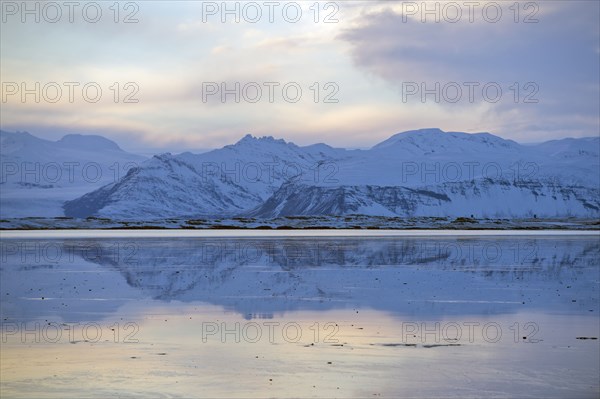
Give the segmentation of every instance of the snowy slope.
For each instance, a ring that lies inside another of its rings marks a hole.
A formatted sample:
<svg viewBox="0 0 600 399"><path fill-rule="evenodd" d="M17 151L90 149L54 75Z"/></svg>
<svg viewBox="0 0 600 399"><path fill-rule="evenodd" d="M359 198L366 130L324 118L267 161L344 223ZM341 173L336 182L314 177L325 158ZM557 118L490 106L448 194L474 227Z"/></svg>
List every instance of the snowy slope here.
<svg viewBox="0 0 600 399"><path fill-rule="evenodd" d="M425 216L524 217L596 217L600 216L599 138L569 139L555 141L533 146L526 146L485 133L471 134L453 132L445 133L438 129L425 129L397 134L368 150L338 161L339 169L335 176L336 183L322 182L310 186L295 184L286 185L264 204L249 213L256 217L333 214L337 215L360 214L390 216Z"/></svg>
<svg viewBox="0 0 600 399"><path fill-rule="evenodd" d="M479 180L420 187L419 188L396 186L375 186L371 185L326 187L289 184L284 186L261 206L249 212L249 216L264 218L305 215L351 215L358 214L378 216L431 217L457 217L462 216L480 218L557 217L597 217L600 209L599 190L578 186L565 186L557 185L553 182L517 183L506 180L479 179Z"/></svg>
<svg viewBox="0 0 600 399"><path fill-rule="evenodd" d="M128 169L141 163L145 158L124 151L115 143L101 136L85 135L67 135L57 141L44 140L25 132L15 133L0 131L0 154L1 158L0 189L1 217L56 216L63 216L63 201L73 199L119 179L126 174Z"/></svg>
<svg viewBox="0 0 600 399"><path fill-rule="evenodd" d="M366 151L361 151L350 157L338 160L339 169L335 177L347 185L386 185L418 186L436 184L453 183L481 178L523 181L558 178L563 183L587 185L593 182L592 178L600 176L598 171L600 142L600 138L564 139L572 143L564 145L564 150L554 149L552 145L525 146L487 133L470 134L457 132L444 132L438 129L424 129L397 134ZM568 158L565 154L574 152L576 146L587 147L589 150ZM559 140L554 145L560 147L563 140Z"/></svg>
<svg viewBox="0 0 600 399"><path fill-rule="evenodd" d="M269 137L257 138L247 135L234 145L229 145L221 149L198 155L187 153L174 156L168 153L154 156L138 168L134 168L122 179L65 205L66 215L84 217L92 214L110 217L127 218L222 216L237 214L259 206L285 182L290 181L309 183L314 182L315 169L332 159L339 157L345 150L337 150L325 145L302 147Z"/></svg>
<svg viewBox="0 0 600 399"><path fill-rule="evenodd" d="M68 216L81 217L92 215L114 218L146 219L168 217L220 217L236 215L267 217L298 215L340 215L355 214L401 216L550 217L598 217L600 213L600 188L599 138L567 139L532 145L523 145L486 133L470 134L458 132L444 132L438 129L424 129L397 134L367 150L351 150L337 149L321 144L303 147L270 137L256 138L248 135L235 144L203 154L158 155L133 170L121 180L66 203L65 211Z"/></svg>

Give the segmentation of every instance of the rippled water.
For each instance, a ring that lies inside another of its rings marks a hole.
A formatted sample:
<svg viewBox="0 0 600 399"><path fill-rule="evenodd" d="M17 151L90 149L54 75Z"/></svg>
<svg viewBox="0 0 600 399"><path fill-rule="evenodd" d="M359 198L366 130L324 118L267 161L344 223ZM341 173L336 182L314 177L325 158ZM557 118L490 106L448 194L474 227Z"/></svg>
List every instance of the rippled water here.
<svg viewBox="0 0 600 399"><path fill-rule="evenodd" d="M85 238L72 231L68 238L52 234L35 238L2 238L0 280L2 335L0 396L5 397L391 397L596 397L600 396L599 235L465 236L461 235L380 237L174 237L170 236Z"/></svg>

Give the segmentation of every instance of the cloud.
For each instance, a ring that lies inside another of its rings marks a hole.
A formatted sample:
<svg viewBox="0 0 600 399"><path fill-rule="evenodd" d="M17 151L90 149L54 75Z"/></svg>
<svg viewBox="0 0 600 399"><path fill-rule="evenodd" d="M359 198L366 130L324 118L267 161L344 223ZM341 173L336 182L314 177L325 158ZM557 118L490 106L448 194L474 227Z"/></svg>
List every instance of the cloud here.
<svg viewBox="0 0 600 399"><path fill-rule="evenodd" d="M106 2L107 18L94 25L82 23L36 24L7 23L2 25L0 69L1 82L98 82L104 90L102 101L95 103L61 101L55 104L13 101L2 105L1 128L49 133L57 131L108 132L113 139L120 135L126 143L168 146L217 147L238 139L244 133L283 137L304 145L318 140L341 146L368 146L398 131L435 125L445 130L486 131L519 140L531 141L570 136L598 134L599 83L597 2L539 2L538 24L515 24L506 4L503 21L493 25L479 18L473 23L420 23L420 15L409 15L404 23L402 6L411 2L337 2L339 9L324 9L325 3L319 3L321 20L333 10L338 23L314 23L313 2L301 2L304 18L296 24L283 21L251 23L221 23L218 17L203 23L201 2L139 2L138 24L114 24ZM203 102L202 91L205 82L225 83L228 88L249 83L279 82L275 103L222 102L218 94ZM403 100L403 82L419 82L431 85L480 81L476 101L441 102L421 101L420 93ZM126 82L138 84L137 104L114 103L110 87L118 81L122 101ZM303 98L295 104L282 100L281 86L295 81L303 88ZM481 87L488 82L497 82L503 90L501 101L494 103L482 100ZM338 104L323 104L327 82L336 83ZM533 91L527 82L536 82L538 103L525 104L521 101ZM518 82L518 103L513 102L514 82ZM312 88L318 87L320 101L314 102Z"/></svg>
<svg viewBox="0 0 600 399"><path fill-rule="evenodd" d="M569 122L577 124L570 131L577 135L591 135L598 132L599 86L597 49L599 37L598 24L598 2L553 2L552 4L540 3L537 15L538 22L529 24L521 23L526 14L521 10L518 24L505 5L503 19L496 23L489 23L480 18L473 23L464 20L458 23L434 22L421 23L421 15L407 17L398 6L383 8L364 14L360 22L339 34L339 39L351 45L350 53L356 66L366 73L379 77L401 92L409 81L432 90L437 82L442 86L448 83L478 82L481 88L488 83L498 83L503 90L502 99L485 114L497 121L494 125L502 133L517 134L506 130L516 125L510 121L516 115L532 119L528 123L544 127L551 133L557 121ZM486 100L481 92L473 102L465 101L466 93L457 105L441 98L440 104L452 109L460 105L471 107ZM538 104L523 104L524 100L535 91ZM421 102L422 97L418 95L414 99Z"/></svg>

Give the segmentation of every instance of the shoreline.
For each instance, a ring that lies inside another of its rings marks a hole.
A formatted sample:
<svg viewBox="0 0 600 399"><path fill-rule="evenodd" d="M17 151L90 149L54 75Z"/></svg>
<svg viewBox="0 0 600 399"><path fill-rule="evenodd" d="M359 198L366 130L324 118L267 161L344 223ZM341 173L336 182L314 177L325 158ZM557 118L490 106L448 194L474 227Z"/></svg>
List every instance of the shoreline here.
<svg viewBox="0 0 600 399"><path fill-rule="evenodd" d="M44 229L34 230L0 230L0 239L67 238L129 238L133 237L146 238L194 238L247 237L251 238L264 237L348 237L356 238L381 237L472 237L515 236L596 236L600 237L600 230L538 230L506 229L502 230L452 229L391 229L369 230L343 229L296 229L292 230L236 229Z"/></svg>
<svg viewBox="0 0 600 399"><path fill-rule="evenodd" d="M232 231L242 232L249 231L254 233L241 233L257 235L261 232L291 232L282 235L300 234L304 231L335 231L337 235L348 235L347 231L353 231L352 235L366 235L381 234L390 235L389 231L402 232L410 232L423 231L425 235L437 231L555 231L600 231L600 219L563 217L547 218L489 218L447 217L394 217L355 215L346 216L288 216L268 219L239 217L209 218L172 218L141 220L114 219L92 217L84 219L77 219L62 217L51 218L37 217L0 219L0 231L9 231L98 230L113 230L132 231L136 230L215 231L227 231L226 236L233 236ZM277 235L281 233L267 233Z"/></svg>

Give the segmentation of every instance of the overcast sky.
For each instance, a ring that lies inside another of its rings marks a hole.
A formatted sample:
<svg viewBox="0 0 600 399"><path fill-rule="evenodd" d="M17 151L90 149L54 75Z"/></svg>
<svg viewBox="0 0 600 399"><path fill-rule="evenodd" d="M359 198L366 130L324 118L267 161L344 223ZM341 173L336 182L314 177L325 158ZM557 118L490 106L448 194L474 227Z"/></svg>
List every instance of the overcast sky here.
<svg viewBox="0 0 600 399"><path fill-rule="evenodd" d="M320 142L346 147L369 147L399 131L428 127L467 132L485 131L521 142L535 142L566 137L594 136L599 134L600 9L597 1L490 2L428 2L425 10L421 2L283 2L226 3L229 10L239 9L239 16L224 13L222 2L120 2L116 8L112 2L78 3L71 9L62 3L27 2L28 14L20 2L3 1L1 33L2 130L24 131L53 140L67 133L101 134L132 150L147 148L177 151L219 147L236 141L247 133L280 137L302 145ZM239 83L239 104L235 100L236 83ZM222 100L221 88L231 90Z"/></svg>

